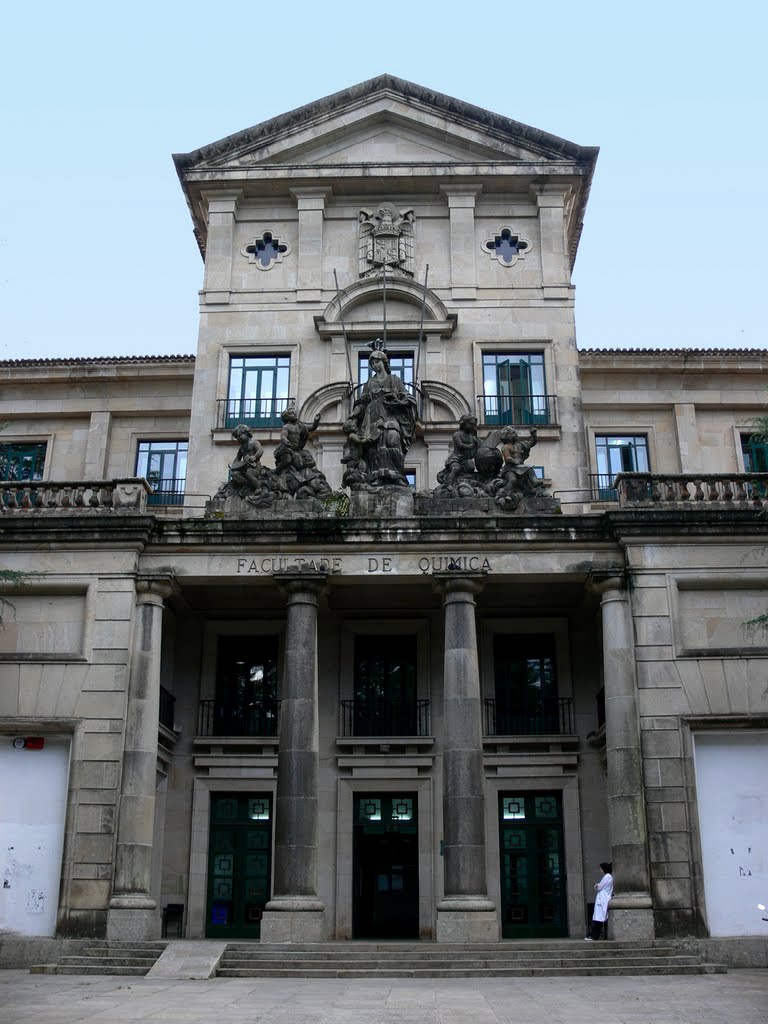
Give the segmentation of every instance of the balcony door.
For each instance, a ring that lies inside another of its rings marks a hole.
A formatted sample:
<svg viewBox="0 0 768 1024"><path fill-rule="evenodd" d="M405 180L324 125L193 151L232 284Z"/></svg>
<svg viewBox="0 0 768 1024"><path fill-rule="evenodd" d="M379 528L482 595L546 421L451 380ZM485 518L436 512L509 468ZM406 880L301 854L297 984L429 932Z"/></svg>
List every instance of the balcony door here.
<svg viewBox="0 0 768 1024"><path fill-rule="evenodd" d="M201 701L201 735L266 736L275 735L277 730L278 637L274 635L224 636L218 640L215 699Z"/></svg>
<svg viewBox="0 0 768 1024"><path fill-rule="evenodd" d="M532 735L559 734L564 731L558 690L554 636L550 634L495 634L494 639L494 661L495 693L493 731L496 735Z"/></svg>
<svg viewBox="0 0 768 1024"><path fill-rule="evenodd" d="M355 639L353 727L355 736L409 736L417 734L417 675L416 671L417 639L415 635L358 635Z"/></svg>

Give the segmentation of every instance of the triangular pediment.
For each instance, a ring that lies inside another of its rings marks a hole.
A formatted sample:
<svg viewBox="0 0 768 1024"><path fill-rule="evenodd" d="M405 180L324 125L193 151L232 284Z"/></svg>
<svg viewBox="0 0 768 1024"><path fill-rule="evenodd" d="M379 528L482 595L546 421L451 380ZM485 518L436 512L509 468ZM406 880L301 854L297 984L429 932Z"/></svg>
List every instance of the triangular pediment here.
<svg viewBox="0 0 768 1024"><path fill-rule="evenodd" d="M180 174L190 171L242 168L282 164L299 165L328 164L459 163L468 161L593 162L597 150L584 148L534 128L389 75L383 75L188 153L174 157Z"/></svg>
<svg viewBox="0 0 768 1024"><path fill-rule="evenodd" d="M420 125L413 124L402 118L380 116L358 126L355 131L331 132L319 140L314 140L274 155L269 163L329 164L334 165L420 163L462 163L473 160L498 160L504 156L496 149L480 144L476 140L464 139L458 134L451 138L445 135L437 136Z"/></svg>

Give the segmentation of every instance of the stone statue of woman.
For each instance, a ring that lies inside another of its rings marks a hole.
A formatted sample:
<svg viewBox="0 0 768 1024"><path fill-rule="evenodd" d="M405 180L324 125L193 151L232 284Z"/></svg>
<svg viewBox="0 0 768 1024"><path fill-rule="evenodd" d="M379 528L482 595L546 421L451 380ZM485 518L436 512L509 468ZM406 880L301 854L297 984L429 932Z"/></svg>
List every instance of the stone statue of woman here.
<svg viewBox="0 0 768 1024"><path fill-rule="evenodd" d="M400 377L392 373L386 352L376 348L369 357L371 375L362 390L344 427L348 435L354 434L356 444L360 445L367 470L367 489L383 487L408 487L405 475L404 457L411 445L418 412L417 400L405 387Z"/></svg>

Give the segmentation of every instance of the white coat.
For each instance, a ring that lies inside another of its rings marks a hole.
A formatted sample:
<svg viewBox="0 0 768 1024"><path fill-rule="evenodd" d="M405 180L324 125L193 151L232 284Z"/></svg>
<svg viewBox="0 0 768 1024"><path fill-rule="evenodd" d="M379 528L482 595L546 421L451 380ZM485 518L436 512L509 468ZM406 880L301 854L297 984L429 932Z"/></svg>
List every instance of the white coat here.
<svg viewBox="0 0 768 1024"><path fill-rule="evenodd" d="M609 903L613 895L614 884L612 874L606 873L595 887L597 891L596 893L593 917L594 921L605 922L608 917L608 909Z"/></svg>

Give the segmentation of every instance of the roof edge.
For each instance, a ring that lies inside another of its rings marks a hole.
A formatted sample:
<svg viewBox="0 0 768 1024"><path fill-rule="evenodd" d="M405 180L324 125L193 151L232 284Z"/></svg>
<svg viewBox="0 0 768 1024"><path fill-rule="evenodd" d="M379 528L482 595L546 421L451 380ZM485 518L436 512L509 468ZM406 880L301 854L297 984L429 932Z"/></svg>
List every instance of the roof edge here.
<svg viewBox="0 0 768 1024"><path fill-rule="evenodd" d="M58 358L48 357L0 360L0 367L67 366L126 364L144 364L149 363L158 364L195 362L195 355L138 355L134 356L73 357L64 357Z"/></svg>
<svg viewBox="0 0 768 1024"><path fill-rule="evenodd" d="M597 160L598 147L585 147L499 114L387 73L385 73L296 108L189 152L173 154L173 159L179 174L198 163L222 154L243 144L253 143L314 117L321 117L331 113L341 105L361 100L380 92L390 91L435 107L451 114L482 124L485 129L513 135L534 145L558 152L571 158L593 164Z"/></svg>

